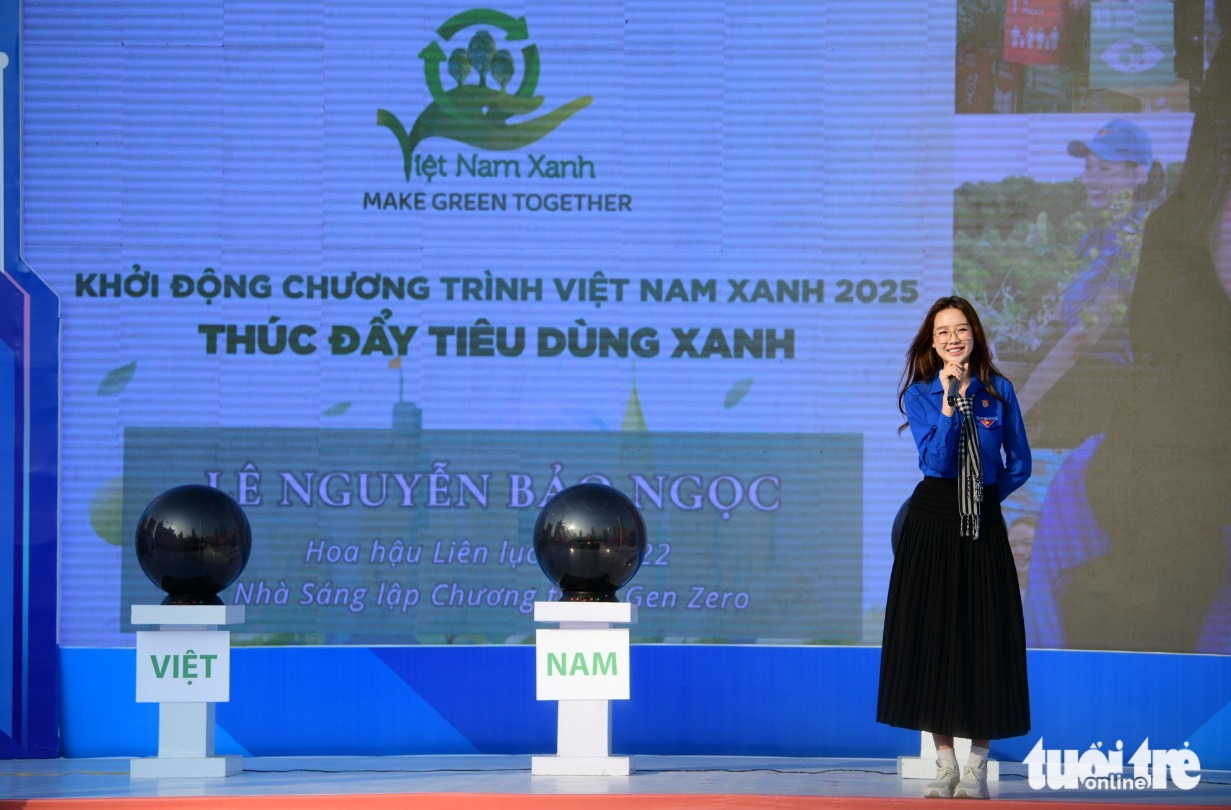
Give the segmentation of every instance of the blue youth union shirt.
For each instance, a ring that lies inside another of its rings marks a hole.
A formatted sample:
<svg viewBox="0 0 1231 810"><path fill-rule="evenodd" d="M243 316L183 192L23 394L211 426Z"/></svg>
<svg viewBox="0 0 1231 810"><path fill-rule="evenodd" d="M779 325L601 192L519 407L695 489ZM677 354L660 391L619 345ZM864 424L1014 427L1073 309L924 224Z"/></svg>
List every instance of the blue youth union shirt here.
<svg viewBox="0 0 1231 810"><path fill-rule="evenodd" d="M973 400L973 413L977 424L985 484L997 484L1002 502L1031 476L1031 456L1015 391L1007 379L996 377L992 383L1005 402L995 398L977 378L972 377L966 395ZM952 417L945 416L941 410L945 394L938 375L927 382L916 383L908 388L904 397L904 407L919 454L919 467L927 477L956 478L958 474L958 449L962 414L956 411ZM1003 447L1005 459L1000 455Z"/></svg>

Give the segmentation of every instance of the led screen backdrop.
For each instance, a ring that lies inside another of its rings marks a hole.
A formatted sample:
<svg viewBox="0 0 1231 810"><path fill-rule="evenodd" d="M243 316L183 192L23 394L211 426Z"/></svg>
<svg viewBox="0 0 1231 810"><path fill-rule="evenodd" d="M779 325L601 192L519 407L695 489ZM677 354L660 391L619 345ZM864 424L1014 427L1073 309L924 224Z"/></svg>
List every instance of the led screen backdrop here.
<svg viewBox="0 0 1231 810"><path fill-rule="evenodd" d="M954 59L1009 63L962 39L964 8L918 1L890 3L523 3L488 10L448 3L260 4L39 4L26 10L26 255L64 298L62 643L92 647L132 644L125 606L158 598L129 549L137 517L158 491L189 481L219 486L242 502L255 530L252 563L223 599L248 606L249 644L523 643L531 637L530 602L555 596L534 562L528 534L539 506L562 486L606 480L638 501L654 546L625 597L641 605L640 641L879 644L893 517L919 477L913 444L899 435L895 391L904 350L929 302L957 288L985 307L999 355L1020 389L1039 361L1021 323L1051 340L1054 303L1090 266L1075 247L1094 223L1082 207L1082 161L1067 154L1069 140L1093 138L1108 116L1034 114L954 113ZM1039 444L1036 478L1006 506L1006 517L1038 547L1049 490L1096 431ZM1179 178L1193 115L1150 108L1127 116L1149 134L1168 178ZM1029 542L1017 543L1026 604L1036 583ZM998 242L988 241L989 197L1008 200ZM1029 289L1018 284L1017 254L1030 260ZM1055 632L1036 643L1065 646Z"/></svg>

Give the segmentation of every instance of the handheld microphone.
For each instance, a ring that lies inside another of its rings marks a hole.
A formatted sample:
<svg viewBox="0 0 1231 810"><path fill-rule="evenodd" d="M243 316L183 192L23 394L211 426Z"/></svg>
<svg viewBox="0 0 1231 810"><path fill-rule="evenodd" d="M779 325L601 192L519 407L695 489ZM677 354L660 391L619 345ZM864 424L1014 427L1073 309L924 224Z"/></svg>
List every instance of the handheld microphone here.
<svg viewBox="0 0 1231 810"><path fill-rule="evenodd" d="M947 394L947 400L950 407L956 407L956 402L959 397L960 378L951 378Z"/></svg>

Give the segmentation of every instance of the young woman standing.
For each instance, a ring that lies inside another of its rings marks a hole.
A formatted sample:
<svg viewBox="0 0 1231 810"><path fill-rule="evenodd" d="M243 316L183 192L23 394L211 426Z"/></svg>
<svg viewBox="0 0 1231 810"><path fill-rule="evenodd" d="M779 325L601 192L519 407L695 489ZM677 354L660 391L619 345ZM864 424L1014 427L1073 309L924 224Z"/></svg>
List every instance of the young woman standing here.
<svg viewBox="0 0 1231 810"><path fill-rule="evenodd" d="M894 726L932 732L938 752L938 776L924 790L925 797L987 798L986 764L990 740L1023 735L1030 729L1024 624L1015 565L999 503L1031 476L1031 457L1014 388L993 365L978 315L968 300L955 296L939 299L928 312L908 351L899 403L919 450L919 465L925 477L912 496L891 575L884 626L877 721ZM953 749L953 737L972 738L971 758L960 774Z"/></svg>

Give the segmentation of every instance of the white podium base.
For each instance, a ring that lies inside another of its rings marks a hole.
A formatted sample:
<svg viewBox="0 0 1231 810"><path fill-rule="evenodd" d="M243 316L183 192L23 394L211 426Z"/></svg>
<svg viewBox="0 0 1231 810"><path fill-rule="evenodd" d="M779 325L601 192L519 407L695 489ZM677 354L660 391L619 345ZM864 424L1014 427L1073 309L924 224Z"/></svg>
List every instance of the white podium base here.
<svg viewBox="0 0 1231 810"><path fill-rule="evenodd" d="M937 768L935 758L925 759L921 757L910 757L898 756L897 761L897 767L900 778L909 779L925 779L930 780L936 778ZM999 782L999 762L995 760L987 760L987 777L989 783ZM959 758L959 768L964 768L964 760Z"/></svg>
<svg viewBox="0 0 1231 810"><path fill-rule="evenodd" d="M556 699L558 703L557 734L557 755L532 756L532 776L629 776L634 770L633 757L611 755L611 701L615 696L610 689L597 695L589 689L563 694L544 689L544 671L536 675L537 699ZM610 630L612 623L637 623L637 606L628 603L534 602L535 622L558 622L562 631L572 631L578 635L603 637L619 632L623 639L621 674L624 678L622 690L615 690L621 700L628 697L628 637L625 631ZM537 655L543 651L545 632L539 637ZM596 662L600 653L594 652Z"/></svg>
<svg viewBox="0 0 1231 810"><path fill-rule="evenodd" d="M935 778L937 753L931 732L921 732L920 756L916 757L898 756L897 761L897 768L900 779L924 779L931 780ZM964 768L970 754L972 743L969 739L955 738L954 743L955 755L960 769ZM989 759L987 765L988 783L999 781L999 761Z"/></svg>
<svg viewBox="0 0 1231 810"><path fill-rule="evenodd" d="M553 776L628 776L635 770L633 757L623 756L533 756L532 761L532 775Z"/></svg>
<svg viewBox="0 0 1231 810"><path fill-rule="evenodd" d="M226 777L240 774L243 769L243 756L213 756L211 757L159 757L135 758L130 761L130 774L132 778L199 777Z"/></svg>

